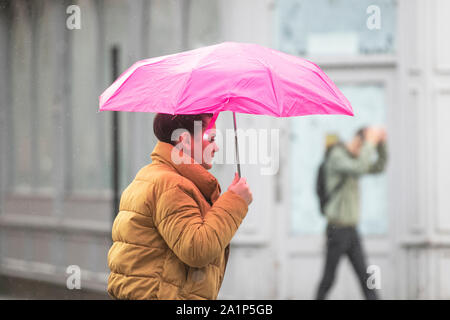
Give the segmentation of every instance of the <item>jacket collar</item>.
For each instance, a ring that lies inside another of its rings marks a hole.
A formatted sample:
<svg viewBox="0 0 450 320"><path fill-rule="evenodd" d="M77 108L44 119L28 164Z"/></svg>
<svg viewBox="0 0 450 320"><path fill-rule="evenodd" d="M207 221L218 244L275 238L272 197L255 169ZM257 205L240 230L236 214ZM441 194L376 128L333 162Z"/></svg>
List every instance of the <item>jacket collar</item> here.
<svg viewBox="0 0 450 320"><path fill-rule="evenodd" d="M181 175L193 182L201 192L206 199L211 204L215 202L220 195L221 190L218 182L216 178L204 168L200 164L194 163L192 158L188 155L179 153L181 161L181 163L177 163L173 161L171 156L174 146L168 143L158 141L154 149L151 154L152 163L163 163L173 168Z"/></svg>

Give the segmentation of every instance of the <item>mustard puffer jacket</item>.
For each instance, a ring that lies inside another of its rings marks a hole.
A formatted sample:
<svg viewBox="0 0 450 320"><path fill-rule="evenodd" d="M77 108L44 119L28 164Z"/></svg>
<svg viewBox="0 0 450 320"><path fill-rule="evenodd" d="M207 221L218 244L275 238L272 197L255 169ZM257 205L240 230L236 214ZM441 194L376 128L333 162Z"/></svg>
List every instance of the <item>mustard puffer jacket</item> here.
<svg viewBox="0 0 450 320"><path fill-rule="evenodd" d="M248 205L244 199L232 191L221 192L220 186L216 178L200 165L183 163L171 160L173 145L159 141L151 154L152 163L142 168L131 183L122 193L119 211L112 228L112 236L113 244L108 253L108 265L111 271L108 280L108 292L111 297L119 299L216 299L223 280L229 252L229 243L248 211Z"/></svg>

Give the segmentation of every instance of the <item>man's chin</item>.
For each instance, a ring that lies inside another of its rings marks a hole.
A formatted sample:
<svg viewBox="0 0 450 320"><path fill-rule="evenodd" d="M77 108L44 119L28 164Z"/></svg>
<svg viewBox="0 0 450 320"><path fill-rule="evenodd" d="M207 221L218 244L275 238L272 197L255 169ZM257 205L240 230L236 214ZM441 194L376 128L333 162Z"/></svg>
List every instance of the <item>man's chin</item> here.
<svg viewBox="0 0 450 320"><path fill-rule="evenodd" d="M213 169L212 168L212 164L208 163L203 163L202 166L203 167L207 170Z"/></svg>

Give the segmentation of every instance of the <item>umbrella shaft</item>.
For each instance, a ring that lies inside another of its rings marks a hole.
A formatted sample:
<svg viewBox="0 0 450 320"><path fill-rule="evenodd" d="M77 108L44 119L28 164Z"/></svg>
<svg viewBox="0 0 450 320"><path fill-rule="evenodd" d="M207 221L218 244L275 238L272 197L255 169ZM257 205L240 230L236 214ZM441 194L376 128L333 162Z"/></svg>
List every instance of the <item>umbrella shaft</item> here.
<svg viewBox="0 0 450 320"><path fill-rule="evenodd" d="M112 215L113 221L117 215L119 211L120 201L119 193L120 183L120 126L119 114L116 110L113 113L112 133L113 137L112 156L112 168L113 200L113 211ZM113 81L118 77L119 73L119 47L115 45L111 48L112 76Z"/></svg>
<svg viewBox="0 0 450 320"><path fill-rule="evenodd" d="M234 111L233 114L233 118L235 134L235 140L236 156L237 168L239 177L241 177L240 163L239 156L238 139L237 135L236 120L236 116Z"/></svg>

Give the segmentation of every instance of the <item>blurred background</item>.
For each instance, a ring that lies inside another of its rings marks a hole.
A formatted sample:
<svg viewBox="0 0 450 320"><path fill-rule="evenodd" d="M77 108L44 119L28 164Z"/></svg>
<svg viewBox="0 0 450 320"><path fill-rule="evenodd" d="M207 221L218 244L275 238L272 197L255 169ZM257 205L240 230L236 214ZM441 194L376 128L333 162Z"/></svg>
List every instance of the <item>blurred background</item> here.
<svg viewBox="0 0 450 320"><path fill-rule="evenodd" d="M384 299L450 299L450 205L447 200L450 187L450 47L450 1L442 0L42 0L0 0L0 299L107 299L106 284L109 271L106 260L111 241L111 226L115 215L113 181L116 172L120 193L130 183L139 169L150 162L150 154L156 142L152 128L153 114L123 113L117 116L118 125L113 128L113 112L98 112L98 97L118 75L137 60L183 51L226 41L252 42L312 60L326 72L352 103L356 117L334 116L313 116L289 118L237 115L238 128L280 129L279 169L275 175L261 175L260 166L255 164L242 165L242 171L253 192L254 201L235 238L219 299L313 299L322 273L326 223L320 213L315 188L317 169L323 157L326 134L334 133L344 140L350 139L356 130L365 125L386 126L388 134L389 162L384 174L361 179L361 222L359 226L369 264L379 266L381 285L379 296ZM342 258L330 299L362 299L357 280L347 259ZM212 171L225 191L232 181L235 165L217 164ZM232 115L225 111L216 121L219 129L232 128ZM114 145L118 147L118 167L113 171ZM80 276L79 289L70 285L74 276ZM114 140L113 129L118 127L119 140Z"/></svg>

